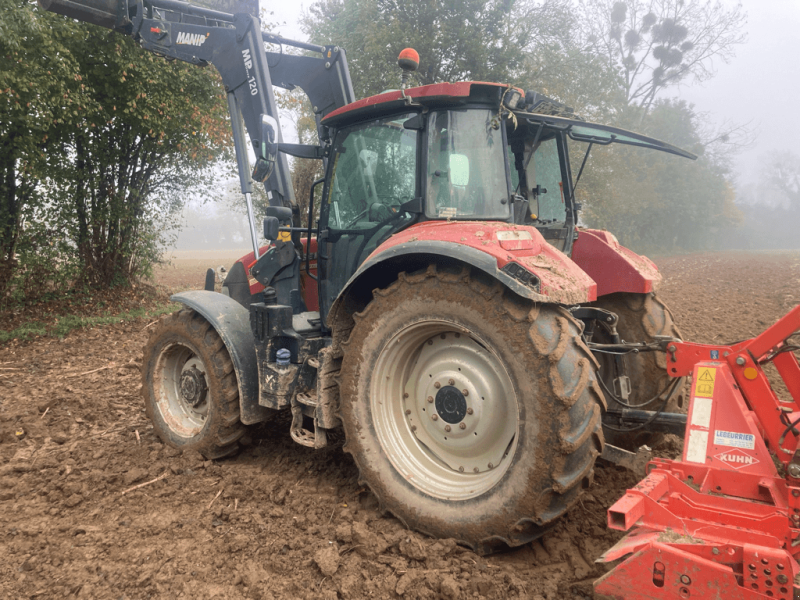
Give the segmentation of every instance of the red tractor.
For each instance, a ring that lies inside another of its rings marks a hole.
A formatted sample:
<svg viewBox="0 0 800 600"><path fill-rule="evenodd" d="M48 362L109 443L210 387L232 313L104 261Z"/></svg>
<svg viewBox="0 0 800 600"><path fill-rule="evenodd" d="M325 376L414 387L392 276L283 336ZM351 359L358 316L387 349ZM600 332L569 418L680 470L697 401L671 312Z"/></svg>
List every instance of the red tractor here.
<svg viewBox="0 0 800 600"><path fill-rule="evenodd" d="M476 82L445 83L402 89L355 101L343 49L287 41L261 32L258 19L245 13L233 15L170 0L42 0L49 9L134 36L146 50L198 64L212 63L219 69L228 92L241 184L249 206L253 180L264 183L271 199L262 231L269 244L259 248L254 217L249 209L254 251L231 268L220 294L213 291L213 274L205 289L173 296L186 307L156 325L144 352L143 392L148 414L158 435L171 445L218 458L234 453L247 427L291 410L291 437L303 445L324 448L331 430L343 429L345 446L381 505L409 527L433 536L450 537L480 552L524 544L541 535L592 482L594 463L609 438L628 445L656 431L683 431L685 416L670 413L680 400L681 380L669 380L664 354L653 350L660 340L679 337L669 311L654 293L661 278L653 262L619 245L612 233L579 228L575 189L592 146L616 143L641 146L692 158L691 154L662 142L612 127L586 123L556 101L504 84ZM319 146L282 143L271 85L305 90L317 115ZM312 186L307 226L303 228L288 177L286 155L323 160L325 176ZM265 53L263 41L278 41L319 53L318 57ZM575 177L568 154L571 143L586 144L584 161ZM417 65L416 52L405 50L400 63L407 73ZM251 175L242 119L257 157ZM315 223L314 190L321 185L319 220Z"/></svg>

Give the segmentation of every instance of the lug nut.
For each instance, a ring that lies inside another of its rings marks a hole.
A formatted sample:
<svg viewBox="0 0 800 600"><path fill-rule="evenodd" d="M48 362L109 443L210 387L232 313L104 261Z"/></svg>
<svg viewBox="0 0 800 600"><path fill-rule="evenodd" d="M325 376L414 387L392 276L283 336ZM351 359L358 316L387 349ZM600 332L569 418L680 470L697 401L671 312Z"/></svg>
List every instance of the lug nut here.
<svg viewBox="0 0 800 600"><path fill-rule="evenodd" d="M446 432L450 432L451 431L451 427L450 425L446 425L445 428L444 428Z"/></svg>
<svg viewBox="0 0 800 600"><path fill-rule="evenodd" d="M438 382L435 382L434 384L434 388L439 389L441 386L442 385Z"/></svg>
<svg viewBox="0 0 800 600"><path fill-rule="evenodd" d="M463 430L466 429L466 424L462 422L459 424L459 428Z"/></svg>
<svg viewBox="0 0 800 600"><path fill-rule="evenodd" d="M460 472L464 472L464 470L465 470L463 466L460 466L459 469Z"/></svg>
<svg viewBox="0 0 800 600"><path fill-rule="evenodd" d="M470 407L468 408L467 409L467 414L472 415L474 412L474 410Z"/></svg>
<svg viewBox="0 0 800 600"><path fill-rule="evenodd" d="M479 473L479 469L478 467L474 467L473 469L474 473Z"/></svg>
<svg viewBox="0 0 800 600"><path fill-rule="evenodd" d="M488 467L489 469L493 469L494 464L490 462L489 464L488 462Z"/></svg>
<svg viewBox="0 0 800 600"><path fill-rule="evenodd" d="M412 425L411 428L412 432L416 431L417 427L414 425Z"/></svg>
<svg viewBox="0 0 800 600"><path fill-rule="evenodd" d="M440 335L441 339L446 339L446 334L443 333Z"/></svg>
<svg viewBox="0 0 800 600"><path fill-rule="evenodd" d="M454 378L453 380L452 378L448 380L448 384L451 386L453 386L455 383Z"/></svg>
<svg viewBox="0 0 800 600"><path fill-rule="evenodd" d="M427 342L428 345L432 345L433 344L433 340L431 339L430 338Z"/></svg>
<svg viewBox="0 0 800 600"><path fill-rule="evenodd" d="M438 419L439 418L437 414L433 414L431 417L431 418L433 421L437 421Z"/></svg>
<svg viewBox="0 0 800 600"><path fill-rule="evenodd" d="M410 409L406 409L405 412L406 415L410 415L411 414L411 410Z"/></svg>
<svg viewBox="0 0 800 600"><path fill-rule="evenodd" d="M434 402L434 398L432 396L428 396L427 398L427 402L429 403L433 403Z"/></svg>
<svg viewBox="0 0 800 600"><path fill-rule="evenodd" d="M409 394L408 393L404 393L403 396L403 398L408 398L409 396Z"/></svg>
<svg viewBox="0 0 800 600"><path fill-rule="evenodd" d="M469 393L468 389L464 389L463 388L462 393L466 398L469 394Z"/></svg>

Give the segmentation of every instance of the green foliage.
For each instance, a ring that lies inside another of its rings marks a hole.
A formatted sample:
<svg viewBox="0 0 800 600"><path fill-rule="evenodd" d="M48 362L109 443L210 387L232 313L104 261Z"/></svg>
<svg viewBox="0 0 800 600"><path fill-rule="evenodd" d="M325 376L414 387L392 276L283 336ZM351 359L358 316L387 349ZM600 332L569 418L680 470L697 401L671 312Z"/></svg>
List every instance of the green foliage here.
<svg viewBox="0 0 800 600"><path fill-rule="evenodd" d="M75 329L100 326L145 318L151 319L175 311L179 305L169 302L152 309L136 309L116 314L105 313L95 316L64 315L60 317L51 325L36 321L29 322L11 330L0 330L0 344L16 339L25 340L40 336L46 336L62 338Z"/></svg>
<svg viewBox="0 0 800 600"><path fill-rule="evenodd" d="M519 19L521 7L513 0L445 0L441 2L388 0L320 0L311 6L301 25L313 43L335 43L345 48L357 98L372 95L387 89L398 89L400 82L400 69L396 67L397 57L403 48L412 47L420 53L420 65L415 78L418 85L444 81L479 80L510 81L523 62L520 48L526 44L535 19Z"/></svg>
<svg viewBox="0 0 800 600"><path fill-rule="evenodd" d="M229 143L224 95L216 72L177 62L169 63L142 50L133 40L101 28L75 22L41 10L27 0L0 0L4 32L0 39L0 55L5 63L0 69L0 163L5 203L0 211L0 261L0 292L11 283L16 296L29 296L37 279L45 292L52 286L68 287L76 283L105 286L128 282L148 272L170 219L181 209L185 196L208 177L209 167Z"/></svg>
<svg viewBox="0 0 800 600"><path fill-rule="evenodd" d="M743 218L734 203L735 196L724 166L716 164L704 155L704 148L698 134L698 117L688 105L679 101L662 101L655 104L644 133L665 140L699 154L698 160L693 162L673 155L627 147L593 148L588 165L577 192L586 207L583 216L588 226L612 231L622 244L641 252L667 252L709 249L717 245L723 232L740 223ZM570 147L582 159L585 145Z"/></svg>
<svg viewBox="0 0 800 600"><path fill-rule="evenodd" d="M723 232L742 222L726 167L728 157L718 142L727 136L707 133L705 123L684 102L655 100L658 93L676 84L711 77L711 59L730 60L735 46L743 41L741 7L726 8L715 1L685 0L571 2L567 0L466 1L320 0L312 5L302 24L313 42L341 44L347 51L357 95L367 95L398 86L399 71L394 66L398 52L411 45L420 53L419 83L466 80L508 82L536 90L575 108L582 117L631 129L668 141L702 156L695 162L653 151L627 147L594 147L577 192L584 205L583 222L615 233L622 242L640 251L661 252L713 247ZM574 174L584 156L586 144L571 143Z"/></svg>

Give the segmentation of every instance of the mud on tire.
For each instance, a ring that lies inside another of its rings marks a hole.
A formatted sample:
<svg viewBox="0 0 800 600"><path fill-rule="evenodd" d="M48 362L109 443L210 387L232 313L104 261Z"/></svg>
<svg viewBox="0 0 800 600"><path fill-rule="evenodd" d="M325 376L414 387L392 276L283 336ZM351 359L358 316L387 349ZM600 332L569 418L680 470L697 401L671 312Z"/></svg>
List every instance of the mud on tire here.
<svg viewBox="0 0 800 600"><path fill-rule="evenodd" d="M525 301L482 273L459 268L447 272L433 267L410 275L403 273L387 289L374 291L374 300L358 315L345 347L340 383L340 412L346 435L345 450L353 455L362 479L376 495L383 510L389 510L408 527L432 536L453 538L481 553L524 544L538 537L577 500L581 491L591 483L595 460L602 449L601 414L604 398L595 378L596 361L582 342L580 324L562 308Z"/></svg>
<svg viewBox="0 0 800 600"><path fill-rule="evenodd" d="M617 329L621 339L627 342L649 342L660 336L682 338L670 310L656 294L617 293L599 298L594 305L616 313L619 318ZM668 386L671 380L666 371L666 356L661 351L626 355L625 359L631 384L631 395L627 402L633 405L640 405L653 397ZM662 438L661 434L653 433L643 429L628 433L623 433L604 428L605 441L618 446L634 449L643 444L655 444ZM668 412L686 412L686 406L683 386L679 384L679 388L662 410ZM613 391L613 384L601 369L599 375L608 388ZM648 410L658 410L664 402L659 400L643 409ZM609 398L609 411L623 408ZM605 361L601 359L601 365L606 365Z"/></svg>
<svg viewBox="0 0 800 600"><path fill-rule="evenodd" d="M209 459L218 459L238 451L238 441L246 430L240 419L238 385L230 356L219 335L203 317L190 308L162 317L154 328L144 350L142 377L142 391L147 415L160 438L169 445L184 450L196 450Z"/></svg>

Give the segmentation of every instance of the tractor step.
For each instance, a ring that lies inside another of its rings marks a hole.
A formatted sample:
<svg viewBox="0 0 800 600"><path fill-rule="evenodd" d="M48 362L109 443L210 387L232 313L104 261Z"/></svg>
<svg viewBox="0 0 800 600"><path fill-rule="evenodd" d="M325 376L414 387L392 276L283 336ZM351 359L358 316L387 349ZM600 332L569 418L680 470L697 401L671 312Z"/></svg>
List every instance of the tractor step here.
<svg viewBox="0 0 800 600"><path fill-rule="evenodd" d="M316 396L306 392L299 392L293 397L291 402L292 422L290 428L290 434L293 440L299 444L308 447L319 449L327 446L327 430L318 426L315 416L317 401ZM304 417L308 417L314 421L314 431L304 428Z"/></svg>

